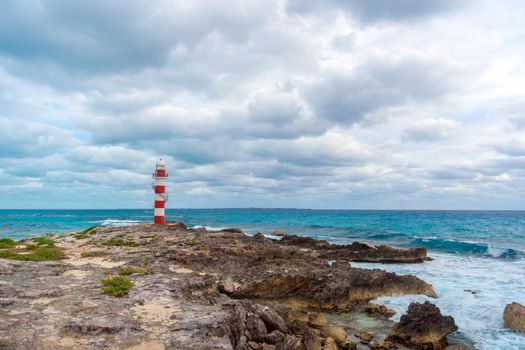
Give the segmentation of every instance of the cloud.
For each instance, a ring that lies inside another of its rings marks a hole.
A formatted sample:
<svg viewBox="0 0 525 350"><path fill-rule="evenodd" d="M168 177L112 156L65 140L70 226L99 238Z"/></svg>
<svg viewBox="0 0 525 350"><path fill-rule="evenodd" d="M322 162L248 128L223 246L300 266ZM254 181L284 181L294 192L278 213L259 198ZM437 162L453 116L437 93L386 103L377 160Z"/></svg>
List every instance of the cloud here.
<svg viewBox="0 0 525 350"><path fill-rule="evenodd" d="M431 0L427 1L409 0L400 0L396 1L382 0L369 0L367 1L353 0L288 0L287 5L289 11L301 13L317 13L327 8L338 9L347 12L352 16L357 18L364 23L386 21L408 21L445 13L450 11L459 7L459 3L452 0Z"/></svg>
<svg viewBox="0 0 525 350"><path fill-rule="evenodd" d="M454 120L442 118L438 118L434 119L424 119L419 121L405 129L403 135L403 139L409 141L423 142L428 141L436 141L445 139L451 136L457 128L457 124Z"/></svg>
<svg viewBox="0 0 525 350"><path fill-rule="evenodd" d="M305 92L306 99L319 117L328 119L342 125L349 125L370 120L373 116L373 112L390 107L395 107L408 102L426 101L439 98L450 92L454 85L454 68L452 64L440 61L417 52L411 52L401 56L383 55L368 55L366 61L350 69L346 67L335 67L327 69Z"/></svg>
<svg viewBox="0 0 525 350"><path fill-rule="evenodd" d="M152 207L151 172L157 157L166 159L170 173L171 207L274 206L361 208L522 208L525 179L522 120L525 85L522 63L525 51L519 43L525 32L516 1L502 2L480 1L474 6L449 0L353 1L238 1L206 2L161 0L66 2L55 0L8 0L0 16L0 207Z"/></svg>

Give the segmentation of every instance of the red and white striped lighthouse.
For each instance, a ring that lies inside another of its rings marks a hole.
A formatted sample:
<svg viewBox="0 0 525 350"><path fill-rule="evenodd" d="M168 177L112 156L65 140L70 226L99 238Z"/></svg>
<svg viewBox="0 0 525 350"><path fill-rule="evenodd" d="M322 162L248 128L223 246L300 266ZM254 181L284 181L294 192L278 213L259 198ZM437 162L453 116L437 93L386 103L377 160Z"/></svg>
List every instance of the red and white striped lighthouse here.
<svg viewBox="0 0 525 350"><path fill-rule="evenodd" d="M153 174L154 182L153 186L155 194L154 213L154 224L165 224L165 202L167 201L166 186L166 182L168 175L166 170L165 163L161 158L156 164L155 174Z"/></svg>

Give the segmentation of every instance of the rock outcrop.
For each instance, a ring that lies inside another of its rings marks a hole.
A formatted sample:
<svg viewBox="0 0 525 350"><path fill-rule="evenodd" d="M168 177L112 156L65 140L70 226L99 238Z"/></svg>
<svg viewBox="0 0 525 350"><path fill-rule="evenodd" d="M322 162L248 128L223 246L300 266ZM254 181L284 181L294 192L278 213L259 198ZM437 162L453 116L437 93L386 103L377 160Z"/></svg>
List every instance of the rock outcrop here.
<svg viewBox="0 0 525 350"><path fill-rule="evenodd" d="M171 223L165 226L143 225L124 227L100 227L88 234L53 235L49 237L66 253L66 259L54 262L0 260L0 349L94 349L103 348L126 349L224 349L248 350L309 349L336 350L356 348L355 341L349 338L348 328L334 322L324 312L362 310L367 301L380 296L410 294L436 295L431 285L414 276L402 276L376 269L372 270L355 268L346 263L329 264L328 260L339 259L329 251L339 251L340 259L348 260L348 249L312 249L299 242L296 246L290 241L284 243L258 235L251 237L236 229L209 231L202 229L187 229L183 224ZM101 279L125 274L133 284L127 295L119 298L103 293ZM352 254L370 248L353 245ZM391 248L386 260L391 260L396 249Z"/></svg>
<svg viewBox="0 0 525 350"><path fill-rule="evenodd" d="M426 248L410 248L406 249L394 248L388 246L382 245L377 246L369 243L355 242L349 245L339 245L331 244L323 240L318 240L308 237L303 237L295 235L286 235L280 241L281 244L311 249L318 252L320 257L325 259L336 260L340 259L345 260L359 262L399 263L419 263L428 260Z"/></svg>
<svg viewBox="0 0 525 350"><path fill-rule="evenodd" d="M453 318L450 316L443 316L438 307L427 301L423 303L412 302L409 306L407 312L403 315L398 323L392 328L388 339L392 341L396 341L406 345L414 347L418 349L433 350L438 350L445 349L448 344L447 335L458 330Z"/></svg>
<svg viewBox="0 0 525 350"><path fill-rule="evenodd" d="M518 303L514 302L505 306L503 317L504 323L504 327L511 330L515 332L525 333L525 307Z"/></svg>

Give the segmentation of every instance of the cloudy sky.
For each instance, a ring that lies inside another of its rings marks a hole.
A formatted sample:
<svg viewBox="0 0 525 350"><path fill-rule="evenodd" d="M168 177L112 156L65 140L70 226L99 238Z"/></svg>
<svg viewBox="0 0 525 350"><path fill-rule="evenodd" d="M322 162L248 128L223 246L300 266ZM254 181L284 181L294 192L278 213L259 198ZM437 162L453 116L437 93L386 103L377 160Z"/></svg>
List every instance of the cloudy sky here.
<svg viewBox="0 0 525 350"><path fill-rule="evenodd" d="M267 207L405 209L525 209L525 5L522 0L365 0L275 0L253 1L98 0L82 1L40 0L4 0L0 5L0 208L147 208L152 206L151 174L157 157L166 158L170 175L170 207Z"/></svg>

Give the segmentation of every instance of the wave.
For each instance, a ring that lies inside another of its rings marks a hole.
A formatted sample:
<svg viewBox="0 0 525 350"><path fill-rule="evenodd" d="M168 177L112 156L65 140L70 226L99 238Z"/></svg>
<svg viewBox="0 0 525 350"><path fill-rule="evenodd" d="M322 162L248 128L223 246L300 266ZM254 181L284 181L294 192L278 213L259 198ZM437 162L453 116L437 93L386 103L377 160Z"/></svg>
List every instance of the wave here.
<svg viewBox="0 0 525 350"><path fill-rule="evenodd" d="M430 250L434 250L456 254L471 254L504 259L519 259L525 257L525 253L511 248L497 248L493 247L487 243L468 241L464 241L435 237L426 237L422 238L417 238L411 241L411 246L421 246Z"/></svg>
<svg viewBox="0 0 525 350"><path fill-rule="evenodd" d="M193 225L195 226L190 227L194 229L203 228L209 231L220 231L227 228L223 227L215 227L207 226L197 225Z"/></svg>
<svg viewBox="0 0 525 350"><path fill-rule="evenodd" d="M125 226L136 225L144 222L136 220L125 220L111 219L107 219L101 222L99 221L102 226Z"/></svg>

